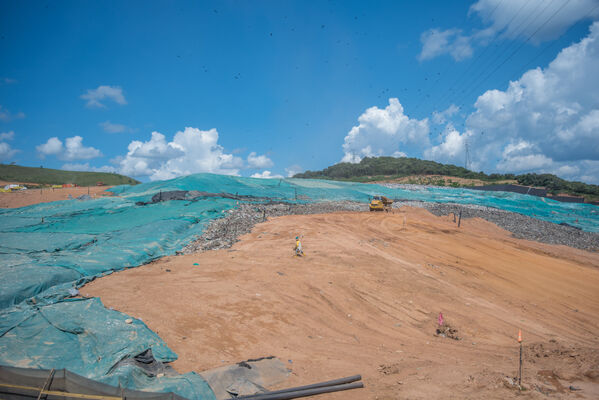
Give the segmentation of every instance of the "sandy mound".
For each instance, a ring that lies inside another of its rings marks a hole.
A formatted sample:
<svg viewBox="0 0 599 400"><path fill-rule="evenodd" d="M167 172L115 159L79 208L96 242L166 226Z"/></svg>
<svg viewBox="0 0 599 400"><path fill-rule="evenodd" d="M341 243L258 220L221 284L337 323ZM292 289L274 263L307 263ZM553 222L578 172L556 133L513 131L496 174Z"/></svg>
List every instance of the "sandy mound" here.
<svg viewBox="0 0 599 400"><path fill-rule="evenodd" d="M553 246L511 238L510 234L481 219L463 220L459 230L450 217L435 217L425 210L403 208L398 213L343 213L277 217L258 225L230 249L164 258L148 265L104 277L81 289L84 294L101 297L105 305L142 319L180 356L174 367L181 372L205 370L251 358L274 355L285 361L294 372L284 386L293 386L362 373L366 389L321 396L328 399L465 398L545 398L547 394L565 398L596 398L599 381L599 268L599 254L560 246ZM517 372L518 349L516 338L519 327L524 333L524 392L520 393L512 384ZM439 311L458 333L460 340L452 340L436 333ZM292 257L295 235L302 235L306 258Z"/></svg>

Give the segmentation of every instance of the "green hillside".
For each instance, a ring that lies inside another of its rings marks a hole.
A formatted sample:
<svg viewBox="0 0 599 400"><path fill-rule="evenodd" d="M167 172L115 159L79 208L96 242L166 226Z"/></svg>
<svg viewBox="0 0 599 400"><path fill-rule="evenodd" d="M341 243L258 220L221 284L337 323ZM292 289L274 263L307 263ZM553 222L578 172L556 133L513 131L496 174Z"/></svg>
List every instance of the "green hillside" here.
<svg viewBox="0 0 599 400"><path fill-rule="evenodd" d="M440 175L470 179L477 179L492 184L499 181L514 180L519 184L528 186L545 187L552 194L565 193L578 196L583 196L588 200L599 200L599 186L576 182L567 181L551 174L524 174L520 175L508 174L486 174L482 172L474 172L462 167L414 158L376 157L366 157L359 163L339 163L319 171L308 171L295 175L296 178L307 178L341 180L361 182L368 182L398 179L404 177L418 175ZM443 185L445 181L440 180L434 184Z"/></svg>
<svg viewBox="0 0 599 400"><path fill-rule="evenodd" d="M72 183L81 186L95 186L99 181L106 185L137 184L140 182L126 176L114 173L94 172L85 172L58 170L39 167L39 168L0 164L0 180L4 181L13 182L33 183L45 185Z"/></svg>

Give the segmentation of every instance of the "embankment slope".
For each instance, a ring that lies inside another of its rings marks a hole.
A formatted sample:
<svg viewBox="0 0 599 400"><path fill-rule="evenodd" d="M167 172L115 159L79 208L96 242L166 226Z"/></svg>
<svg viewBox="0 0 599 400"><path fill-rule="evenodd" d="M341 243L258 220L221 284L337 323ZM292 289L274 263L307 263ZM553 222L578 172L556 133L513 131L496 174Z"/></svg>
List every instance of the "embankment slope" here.
<svg viewBox="0 0 599 400"><path fill-rule="evenodd" d="M151 264L98 279L80 290L83 294L101 297L105 305L142 319L180 356L174 365L180 372L199 371L250 358L274 355L287 362L293 373L284 386L300 385L360 373L364 376L365 389L325 396L330 399L463 398L545 398L544 392L563 398L597 398L599 383L599 253L521 240L485 220L467 219L459 229L450 217L436 217L425 210L405 207L392 214L357 212L276 217L258 225L230 249L163 258ZM516 338L519 327L523 330L525 345L524 384L527 390L521 394L505 380L516 375L518 355ZM460 341L434 336L439 311L457 331ZM292 257L295 235L302 235L307 258ZM571 392L570 385L584 390Z"/></svg>

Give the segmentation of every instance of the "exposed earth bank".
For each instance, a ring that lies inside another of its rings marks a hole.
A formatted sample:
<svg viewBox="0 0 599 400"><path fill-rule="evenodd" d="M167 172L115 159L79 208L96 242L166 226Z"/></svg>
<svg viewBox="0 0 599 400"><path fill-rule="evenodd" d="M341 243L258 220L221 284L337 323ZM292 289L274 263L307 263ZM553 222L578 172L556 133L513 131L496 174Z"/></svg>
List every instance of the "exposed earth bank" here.
<svg viewBox="0 0 599 400"><path fill-rule="evenodd" d="M251 358L274 355L285 361L293 373L282 386L294 386L361 373L367 388L320 397L324 399L537 398L595 398L599 397L599 253L558 245L551 245L514 238L512 234L481 218L463 219L459 229L451 216L434 216L425 209L403 207L391 213L341 212L326 214L267 217L230 248L164 258L150 264L100 278L80 290L85 295L101 297L104 304L141 319L180 356L173 366L180 372L200 371ZM518 364L517 329L521 328L524 336L524 368L522 393L513 384ZM439 311L455 331L449 333L459 341L436 334ZM300 235L307 257L293 257L294 237Z"/></svg>
<svg viewBox="0 0 599 400"><path fill-rule="evenodd" d="M111 187L105 186L92 186L90 187L49 188L35 188L4 193L0 191L0 208L14 208L23 207L31 205L69 199L69 195L74 198L84 195L88 195L93 198L104 196L110 196L113 194L105 191ZM0 181L0 186L4 187L5 185L13 182L6 182ZM27 186L26 182L24 185Z"/></svg>

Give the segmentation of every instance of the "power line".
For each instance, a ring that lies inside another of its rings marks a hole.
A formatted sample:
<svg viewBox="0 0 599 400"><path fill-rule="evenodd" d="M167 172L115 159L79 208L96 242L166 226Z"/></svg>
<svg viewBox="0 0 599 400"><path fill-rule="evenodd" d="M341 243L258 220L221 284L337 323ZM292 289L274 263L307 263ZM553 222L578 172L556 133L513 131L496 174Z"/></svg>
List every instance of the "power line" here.
<svg viewBox="0 0 599 400"><path fill-rule="evenodd" d="M467 93L473 87L475 87L484 81L484 77L480 82L479 79L484 76L485 71L491 67L495 64L510 50L514 48L514 43L510 43L500 52L495 56L497 57L492 58L491 62L484 66L479 73L460 93ZM523 24L529 20L534 14L535 10L533 9L532 11L523 21L516 29L516 37L521 35L527 27ZM539 17L556 1L552 0L551 2L547 3L543 9L536 15L530 23L534 24Z"/></svg>
<svg viewBox="0 0 599 400"><path fill-rule="evenodd" d="M550 48L554 46L559 42L557 41L553 42L551 42L540 51L532 58L525 64L515 72L511 75L513 76L518 75L518 74L520 70L524 70L531 64L546 51ZM584 16L582 19L586 19L589 16L598 8L599 8L599 2L591 8ZM566 34L572 30L575 25L571 25L569 29L566 32Z"/></svg>
<svg viewBox="0 0 599 400"><path fill-rule="evenodd" d="M560 7L548 18L523 42L502 62L499 64L477 84L471 88L467 92L462 99L462 103L468 95L474 90L478 88L481 84L488 80L492 75L508 61L527 43L548 23L568 4L571 2L569 0Z"/></svg>
<svg viewBox="0 0 599 400"><path fill-rule="evenodd" d="M456 67L456 63L448 65L442 72L437 72L438 77L436 81L430 81L433 83L430 87L432 90L441 79L443 75L448 71L451 66ZM421 97L418 102L416 106L413 110L413 112L416 112L424 102L426 97L430 97L430 93ZM505 0L500 0L490 14L488 18L491 18L499 7ZM462 27L468 18L468 13L460 25L458 29L460 32ZM427 89L425 92L433 92ZM472 63L469 65L472 66Z"/></svg>
<svg viewBox="0 0 599 400"><path fill-rule="evenodd" d="M491 48L493 43L498 39L500 35L496 34L483 50L483 51L478 53L477 57L470 63L468 67L454 82L451 86L447 88L445 92L441 95L437 102L437 108L442 102L446 101L448 96L451 96L453 90L468 74L472 68L484 55ZM518 10L507 23L506 26L510 25L528 3L524 2ZM495 11L503 1L496 6L489 18L491 18Z"/></svg>

